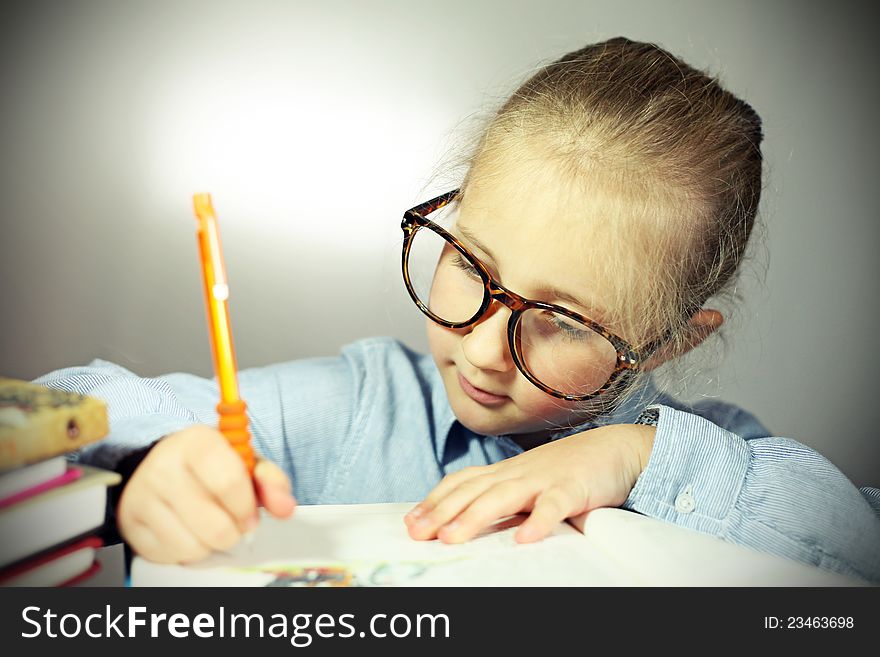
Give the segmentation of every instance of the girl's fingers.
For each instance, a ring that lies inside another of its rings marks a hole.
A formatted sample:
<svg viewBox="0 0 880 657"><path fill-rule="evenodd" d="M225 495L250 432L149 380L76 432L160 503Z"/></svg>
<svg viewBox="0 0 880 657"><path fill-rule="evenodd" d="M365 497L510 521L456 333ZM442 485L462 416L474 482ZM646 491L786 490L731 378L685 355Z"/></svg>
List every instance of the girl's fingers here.
<svg viewBox="0 0 880 657"><path fill-rule="evenodd" d="M167 552L167 549L156 536L150 528L141 522L131 522L126 529L126 540L132 547L135 553L151 561L158 563L176 563Z"/></svg>
<svg viewBox="0 0 880 657"><path fill-rule="evenodd" d="M425 540L434 538L438 529L456 516L475 499L496 483L496 479L489 475L475 477L465 480L452 490L420 518L409 524L408 529L411 537L420 540Z"/></svg>
<svg viewBox="0 0 880 657"><path fill-rule="evenodd" d="M248 528L246 524L237 521L187 470L183 469L175 479L173 487L160 488L155 491L158 496L167 506L172 508L183 525L187 527L202 543L214 550L226 550L234 546Z"/></svg>
<svg viewBox="0 0 880 657"><path fill-rule="evenodd" d="M180 563L196 561L203 559L211 553L211 548L200 541L181 521L174 511L162 501L156 500L143 509L140 517L136 519L135 526L132 531L137 533L140 527L147 526L148 530L140 532L141 539L147 541L147 545L155 545L150 543L152 534L159 546L145 547L154 551L156 560L166 563ZM155 557L144 554L151 559Z"/></svg>
<svg viewBox="0 0 880 657"><path fill-rule="evenodd" d="M226 444L223 448L208 449L187 459L187 465L192 474L218 503L222 505L235 520L238 527L246 527L256 515L257 503L252 480L243 462L236 452ZM221 434L217 433L217 437L225 442Z"/></svg>
<svg viewBox="0 0 880 657"><path fill-rule="evenodd" d="M494 485L477 498L462 512L450 522L440 528L438 532L438 538L445 543L458 543L468 541L484 528L501 518L512 515L528 507L535 495L535 491L527 487L522 479L510 479Z"/></svg>
<svg viewBox="0 0 880 657"><path fill-rule="evenodd" d="M576 508L574 496L557 486L548 489L537 497L531 514L515 533L514 538L518 543L526 543L538 541L548 536L559 523L580 510Z"/></svg>
<svg viewBox="0 0 880 657"><path fill-rule="evenodd" d="M257 463L254 470L254 482L258 501L273 515L280 518L286 518L292 513L296 505L296 501L291 492L291 484L284 471L271 461L260 459Z"/></svg>
<svg viewBox="0 0 880 657"><path fill-rule="evenodd" d="M466 481L488 473L488 468L481 466L469 466L444 477L438 485L427 495L425 499L414 507L404 518L406 524L411 525L431 510L454 489Z"/></svg>

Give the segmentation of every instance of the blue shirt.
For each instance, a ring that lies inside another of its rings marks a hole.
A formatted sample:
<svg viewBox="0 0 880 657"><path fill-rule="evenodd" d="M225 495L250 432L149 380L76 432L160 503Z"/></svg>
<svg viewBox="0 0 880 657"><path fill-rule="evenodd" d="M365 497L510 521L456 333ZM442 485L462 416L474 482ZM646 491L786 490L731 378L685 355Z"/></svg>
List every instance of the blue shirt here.
<svg viewBox="0 0 880 657"><path fill-rule="evenodd" d="M338 357L304 359L239 371L240 396L247 401L252 436L256 450L282 467L293 482L295 497L302 504L325 504L420 501L445 475L467 466L484 465L515 456L524 450L508 436L485 436L472 432L456 420L434 361L391 338L368 338L346 345ZM659 418L652 455L622 507L740 544L873 582L880 582L880 489L856 487L832 463L813 450L789 438L772 437L752 414L726 403L706 400L690 407L658 392L648 377L632 397L611 414L552 435L555 440L599 425L633 422L648 402L658 404ZM36 379L36 383L99 397L108 402L110 433L106 439L80 450L73 459L112 470L125 455L163 436L196 423L216 425L217 382L181 372L145 379L116 364L96 359L89 366L65 368Z"/></svg>

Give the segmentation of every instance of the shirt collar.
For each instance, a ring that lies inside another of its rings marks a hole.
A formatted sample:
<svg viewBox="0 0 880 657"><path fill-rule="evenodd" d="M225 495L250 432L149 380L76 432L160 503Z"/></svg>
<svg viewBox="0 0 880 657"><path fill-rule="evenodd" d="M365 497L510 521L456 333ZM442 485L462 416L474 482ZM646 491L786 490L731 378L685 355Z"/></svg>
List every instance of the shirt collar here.
<svg viewBox="0 0 880 657"><path fill-rule="evenodd" d="M434 422L434 434L436 455L439 463L445 463L444 459L446 444L455 424L458 422L451 408L442 378L432 359L428 358L429 373L432 382L431 389L431 400Z"/></svg>

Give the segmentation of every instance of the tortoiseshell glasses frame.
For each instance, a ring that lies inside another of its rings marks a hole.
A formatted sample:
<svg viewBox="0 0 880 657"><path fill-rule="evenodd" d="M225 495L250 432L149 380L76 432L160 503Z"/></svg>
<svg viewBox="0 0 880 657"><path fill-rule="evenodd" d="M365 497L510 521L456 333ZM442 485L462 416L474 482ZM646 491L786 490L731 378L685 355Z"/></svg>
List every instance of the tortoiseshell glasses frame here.
<svg viewBox="0 0 880 657"><path fill-rule="evenodd" d="M425 217L455 200L460 190L455 189L407 210L404 214L401 225L404 235L402 254L402 271L405 284L409 295L422 312L436 323L451 329L464 328L477 322L487 311L493 300L505 305L511 312L507 327L507 336L511 355L519 371L534 385L551 396L569 401L586 401L597 397L617 386L622 386L627 380L663 341L659 339L640 349L633 348L628 342L609 331L600 324L583 315L561 306L527 298L510 291L493 278L486 266L451 233ZM589 394L582 395L567 394L552 388L535 377L524 364L519 330L520 316L529 309L547 310L563 315L582 323L609 341L616 351L616 365L605 384ZM419 298L412 285L407 264L414 235L420 228L429 228L439 235L471 262L475 265L484 286L483 300L478 310L466 321L450 322L432 313Z"/></svg>

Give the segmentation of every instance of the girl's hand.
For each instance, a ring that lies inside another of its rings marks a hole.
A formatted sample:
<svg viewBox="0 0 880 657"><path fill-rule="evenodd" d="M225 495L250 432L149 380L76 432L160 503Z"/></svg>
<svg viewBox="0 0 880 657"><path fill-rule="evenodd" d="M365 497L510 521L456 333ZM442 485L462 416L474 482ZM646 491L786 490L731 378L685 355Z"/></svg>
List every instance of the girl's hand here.
<svg viewBox="0 0 880 657"><path fill-rule="evenodd" d="M446 543L465 542L497 520L523 511L531 512L529 517L518 529L514 537L517 542L524 543L540 540L549 534L557 524L565 519L599 507L618 507L625 501L647 463L653 443L655 427L642 425L608 425L557 440L495 464L466 468L445 477L405 518L410 537L421 540L437 538Z"/></svg>
<svg viewBox="0 0 880 657"><path fill-rule="evenodd" d="M137 553L153 561L164 563L192 562L202 559L215 550L227 550L237 543L245 533L256 528L258 521L258 502L277 518L289 517L297 503L291 494L291 484L282 470L267 460L258 460L252 481L241 459L218 429L202 425L196 425L167 436L154 446L132 475L121 495L117 511L117 523L121 534Z"/></svg>

